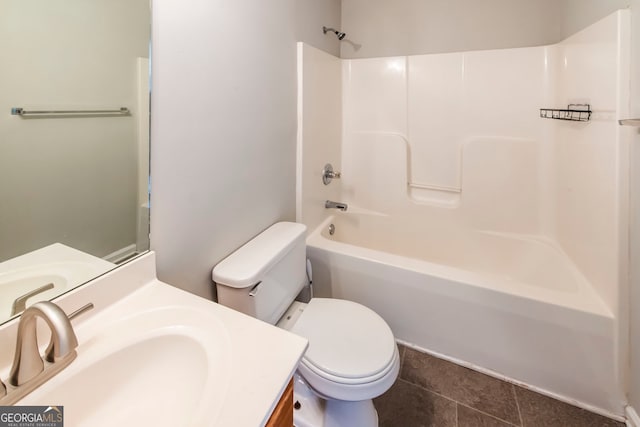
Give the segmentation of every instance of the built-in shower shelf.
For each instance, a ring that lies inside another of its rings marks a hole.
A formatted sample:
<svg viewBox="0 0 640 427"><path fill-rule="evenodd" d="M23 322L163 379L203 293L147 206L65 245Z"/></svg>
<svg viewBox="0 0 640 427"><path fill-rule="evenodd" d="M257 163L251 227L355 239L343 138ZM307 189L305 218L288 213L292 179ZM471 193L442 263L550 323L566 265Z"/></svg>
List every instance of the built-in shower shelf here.
<svg viewBox="0 0 640 427"><path fill-rule="evenodd" d="M558 109L544 108L540 109L540 117L544 118L561 120L576 121L586 122L590 120L592 112L589 104L569 104L566 109Z"/></svg>

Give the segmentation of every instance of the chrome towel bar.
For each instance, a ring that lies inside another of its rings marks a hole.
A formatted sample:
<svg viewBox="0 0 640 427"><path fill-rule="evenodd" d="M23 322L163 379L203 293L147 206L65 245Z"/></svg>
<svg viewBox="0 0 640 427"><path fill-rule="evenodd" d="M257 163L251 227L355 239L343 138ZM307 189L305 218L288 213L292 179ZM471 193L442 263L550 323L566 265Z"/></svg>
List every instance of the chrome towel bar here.
<svg viewBox="0 0 640 427"><path fill-rule="evenodd" d="M26 110L21 107L15 107L11 109L11 115L28 116L40 116L63 115L126 115L130 114L130 110L126 107L122 107L118 109L94 110Z"/></svg>

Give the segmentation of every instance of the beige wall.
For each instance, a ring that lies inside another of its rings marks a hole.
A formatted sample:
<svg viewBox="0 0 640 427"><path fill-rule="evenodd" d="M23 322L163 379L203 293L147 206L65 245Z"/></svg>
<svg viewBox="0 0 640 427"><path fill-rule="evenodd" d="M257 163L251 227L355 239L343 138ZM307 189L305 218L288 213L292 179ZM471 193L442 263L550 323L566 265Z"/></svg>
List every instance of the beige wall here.
<svg viewBox="0 0 640 427"><path fill-rule="evenodd" d="M561 28L561 38L565 38L573 34L618 9L629 7L633 0L561 0L562 13Z"/></svg>
<svg viewBox="0 0 640 427"><path fill-rule="evenodd" d="M631 210L630 225L631 229L630 238L630 293L629 297L630 307L630 364L631 370L629 378L629 402L636 412L640 412L640 132L637 127L629 130L632 134L630 175L630 198ZM631 0L632 48L631 81L631 103L630 112L632 117L640 117L640 0Z"/></svg>
<svg viewBox="0 0 640 427"><path fill-rule="evenodd" d="M282 0L266 2L255 0L190 0L186 2L155 0L154 5L152 136L151 170L153 179L151 233L152 248L157 252L157 268L160 279L206 298L214 296L210 269L230 253L276 221L295 219L296 125L296 41L308 37L311 44L325 46L321 26L336 24L326 19L339 21L339 2ZM310 32L298 33L302 27Z"/></svg>
<svg viewBox="0 0 640 427"><path fill-rule="evenodd" d="M336 37L332 34L325 34L321 31L323 26L334 28L340 28L341 22L341 6L342 0L295 0L295 28L297 41L303 41L312 46L325 51L335 56L340 56L340 44Z"/></svg>
<svg viewBox="0 0 640 427"><path fill-rule="evenodd" d="M58 241L96 256L103 256L136 242L136 118L136 58L148 56L149 28L149 4L147 0L98 0L87 2L81 0L53 1L24 0L4 3L0 15L0 48L3 65L0 69L0 254L0 261ZM22 118L8 114L11 107L76 108L111 108L120 106L131 108L133 113L130 117L71 118Z"/></svg>
<svg viewBox="0 0 640 427"><path fill-rule="evenodd" d="M341 57L346 58L359 58L520 47L535 46L555 43L603 17L615 10L628 4L629 0L538 0L534 1L492 0L398 0L394 1L380 0L342 0L342 30L348 34L347 41L341 44Z"/></svg>

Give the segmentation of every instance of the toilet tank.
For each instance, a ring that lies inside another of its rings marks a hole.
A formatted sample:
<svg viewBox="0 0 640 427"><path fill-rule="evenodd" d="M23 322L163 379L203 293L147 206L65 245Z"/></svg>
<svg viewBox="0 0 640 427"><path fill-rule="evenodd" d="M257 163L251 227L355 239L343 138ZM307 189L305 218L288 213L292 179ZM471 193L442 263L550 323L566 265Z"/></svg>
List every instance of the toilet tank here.
<svg viewBox="0 0 640 427"><path fill-rule="evenodd" d="M216 285L219 303L269 323L275 324L307 283L306 270L306 260L305 225L291 222L280 222L273 225L234 252L214 267L212 271L212 277Z"/></svg>

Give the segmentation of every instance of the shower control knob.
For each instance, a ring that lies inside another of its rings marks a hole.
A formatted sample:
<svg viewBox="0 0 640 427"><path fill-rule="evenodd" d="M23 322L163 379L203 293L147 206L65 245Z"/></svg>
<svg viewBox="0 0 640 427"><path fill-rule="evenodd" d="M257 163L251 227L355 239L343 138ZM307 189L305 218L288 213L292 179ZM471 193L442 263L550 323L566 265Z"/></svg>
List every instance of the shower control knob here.
<svg viewBox="0 0 640 427"><path fill-rule="evenodd" d="M333 166L329 163L327 163L324 167L322 171L322 178L324 185L328 185L332 180L333 178L338 179L341 177L341 173L336 171L334 171Z"/></svg>

